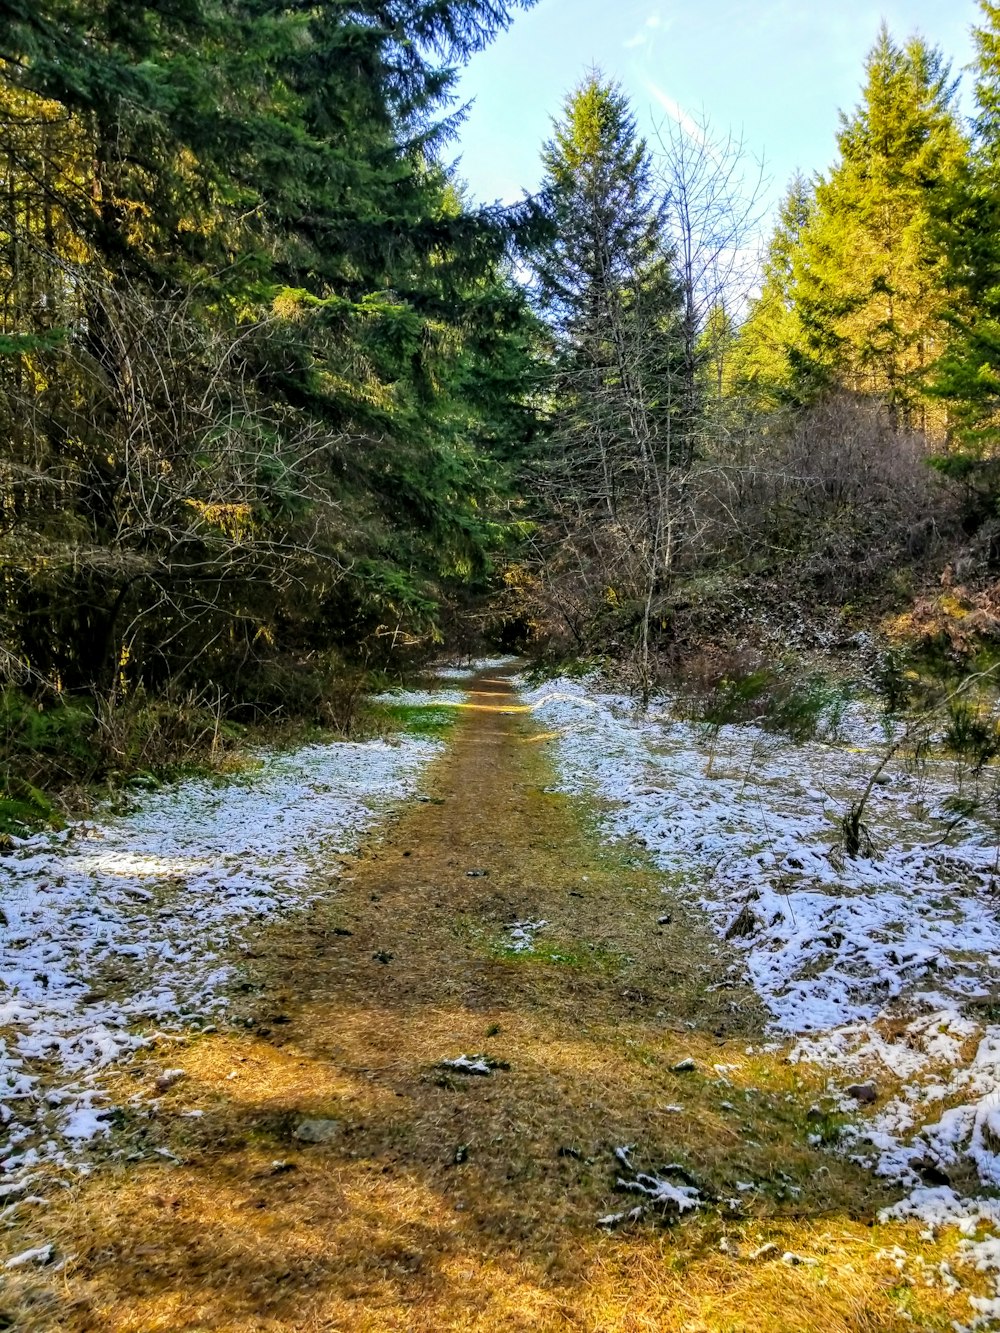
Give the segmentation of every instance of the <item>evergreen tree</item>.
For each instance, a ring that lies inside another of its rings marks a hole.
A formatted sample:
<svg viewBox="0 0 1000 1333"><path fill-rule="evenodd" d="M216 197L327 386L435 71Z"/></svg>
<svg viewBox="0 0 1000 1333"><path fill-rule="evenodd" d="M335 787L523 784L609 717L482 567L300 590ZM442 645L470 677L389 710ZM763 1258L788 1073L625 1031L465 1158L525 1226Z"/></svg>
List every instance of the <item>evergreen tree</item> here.
<svg viewBox="0 0 1000 1333"><path fill-rule="evenodd" d="M515 0L324 0L306 8L262 0L127 0L0 0L4 116L0 164L8 215L0 401L9 454L0 460L6 510L17 515L6 536L3 628L43 675L74 685L156 684L180 670L224 675L223 662L294 650L359 649L431 634L447 586L483 579L504 532L499 519L509 463L533 427L524 402L532 323L510 259L528 210L474 210L462 200L439 161L452 127L446 108L456 63L508 22Z"/></svg>
<svg viewBox="0 0 1000 1333"><path fill-rule="evenodd" d="M795 368L802 361L803 333L796 304L795 265L803 233L809 221L813 205L813 188L802 175L796 174L779 209L778 219L764 259L760 292L751 305L734 347L730 387L760 408L771 409L794 399Z"/></svg>
<svg viewBox="0 0 1000 1333"><path fill-rule="evenodd" d="M553 377L550 390L560 421L559 438L575 460L582 496L615 514L623 475L648 466L652 455L670 450L669 416L661 397L667 330L677 304L660 213L654 196L650 157L621 88L593 72L567 98L562 115L543 151L545 174L542 198L550 226L548 242L533 254L538 304L553 333Z"/></svg>
<svg viewBox="0 0 1000 1333"><path fill-rule="evenodd" d="M971 154L956 172L938 211L939 234L947 260L948 318L954 336L936 366L932 389L948 406L959 456L950 465L959 467L976 456L993 454L1000 439L1000 5L981 0L982 25L974 29L977 113Z"/></svg>
<svg viewBox="0 0 1000 1333"><path fill-rule="evenodd" d="M575 565L582 560L613 597L621 597L635 608L636 658L643 695L651 689L651 630L654 600L671 576L677 532L675 474L682 472L682 438L673 431L675 412L671 358L677 347L678 291L671 272L661 210L654 195L650 157L621 88L593 72L570 95L543 151L545 174L543 200L550 227L548 243L534 253L538 303L551 331L551 372L546 392L553 424L543 479L544 512L559 547Z"/></svg>
<svg viewBox="0 0 1000 1333"><path fill-rule="evenodd" d="M946 333L943 317L943 260L933 226L934 214L967 149L953 108L956 86L940 53L916 37L900 48L884 27L867 60L862 101L851 116L842 116L839 160L828 177L817 182L815 207L804 229L793 269L795 309L803 331L803 351L795 368L801 389L832 383L885 400L900 420L925 425L925 387L928 371L941 352Z"/></svg>

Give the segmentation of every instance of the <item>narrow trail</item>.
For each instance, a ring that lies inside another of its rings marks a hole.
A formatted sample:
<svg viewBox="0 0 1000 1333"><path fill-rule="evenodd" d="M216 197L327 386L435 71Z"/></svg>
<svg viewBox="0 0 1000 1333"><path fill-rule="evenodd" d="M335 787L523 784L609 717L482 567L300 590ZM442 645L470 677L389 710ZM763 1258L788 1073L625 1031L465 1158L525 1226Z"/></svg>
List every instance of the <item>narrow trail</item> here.
<svg viewBox="0 0 1000 1333"><path fill-rule="evenodd" d="M121 1155L72 1188L45 1217L45 1235L68 1260L60 1273L19 1278L20 1328L116 1333L265 1333L400 1330L885 1330L902 1327L872 1293L871 1278L846 1263L834 1298L814 1270L762 1263L737 1266L720 1248L720 1237L756 1245L765 1232L839 1249L872 1245L871 1224L882 1187L807 1141L808 1077L761 1063L737 1113L727 1058L761 1037L763 1015L751 992L731 980L729 955L697 911L664 895L662 881L636 848L600 846L586 810L552 790L545 740L504 677L476 678L447 753L430 775L424 799L408 807L344 872L338 891L306 914L263 931L244 969L243 1031L209 1032L154 1050L120 1077L119 1103L145 1091L152 1100L124 1111L113 1143ZM614 1192L623 1144L644 1167L680 1159L722 1198L738 1193L740 1179L796 1180L786 1197L725 1221L718 1206L669 1227L653 1220L606 1235L596 1218L636 1202ZM441 1065L462 1055L486 1055L498 1065L488 1077L462 1074ZM512 950L511 924L544 921L529 952ZM155 1091L155 1077L171 1066L185 1071L167 1091Z"/></svg>

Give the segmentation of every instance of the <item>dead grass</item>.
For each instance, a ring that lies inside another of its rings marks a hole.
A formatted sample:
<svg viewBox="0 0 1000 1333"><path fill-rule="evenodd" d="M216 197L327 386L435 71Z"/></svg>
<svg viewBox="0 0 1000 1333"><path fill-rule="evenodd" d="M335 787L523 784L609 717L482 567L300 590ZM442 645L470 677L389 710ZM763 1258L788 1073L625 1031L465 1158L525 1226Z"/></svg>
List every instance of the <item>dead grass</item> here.
<svg viewBox="0 0 1000 1333"><path fill-rule="evenodd" d="M414 806L345 873L338 895L298 919L261 932L233 1029L155 1048L117 1080L116 1098L127 1110L111 1147L120 1154L43 1213L26 1212L8 1238L9 1252L49 1239L66 1265L22 1278L0 1297L10 1328L69 1333L304 1333L465 1330L711 1331L715 1333L877 1333L904 1328L945 1329L969 1307L937 1287L909 1287L884 1252L896 1244L936 1262L947 1250L917 1239L915 1228L876 1225L877 1210L891 1199L883 1183L809 1140L824 1093L820 1074L758 1050L763 1017L750 991L722 987L730 957L677 891L665 900L660 879L635 849L599 848L578 806L545 790L552 778L529 717L511 708L503 686L484 684L475 708L463 711L453 750L433 776L434 801ZM679 1160L717 1201L673 1228L652 1219L609 1235L595 1227L598 1215L630 1206L616 1188L615 1148L627 1143L642 1167ZM495 948L512 919L550 920L537 956L508 958ZM441 1059L484 1052L509 1065L486 1079L445 1073ZM310 1117L337 1121L332 1142L305 1145L295 1129ZM180 1065L187 1076L161 1096L153 1084L159 1070ZM786 1250L810 1261L795 1267L780 1260ZM573 966L550 958L572 949Z"/></svg>

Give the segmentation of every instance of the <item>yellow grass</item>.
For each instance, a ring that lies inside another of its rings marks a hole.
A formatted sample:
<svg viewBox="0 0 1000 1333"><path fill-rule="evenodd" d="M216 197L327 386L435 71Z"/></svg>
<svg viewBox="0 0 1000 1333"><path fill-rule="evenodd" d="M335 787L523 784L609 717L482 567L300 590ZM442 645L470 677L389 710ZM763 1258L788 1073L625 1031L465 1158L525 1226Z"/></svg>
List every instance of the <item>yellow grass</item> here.
<svg viewBox="0 0 1000 1333"><path fill-rule="evenodd" d="M730 959L678 888L670 900L648 862L633 848L600 848L580 807L553 793L543 742L501 684L485 684L474 708L463 710L452 750L433 776L434 802L405 812L344 877L340 891L321 906L261 933L245 975L253 989L229 1030L165 1043L119 1075L112 1091L126 1113L105 1166L61 1193L44 1213L26 1209L6 1241L9 1253L49 1239L65 1265L9 1281L0 1306L17 1330L117 1333L318 1333L396 1330L538 1330L871 1333L899 1329L945 1329L970 1315L965 1295L951 1296L910 1264L900 1274L891 1247L936 1264L953 1253L954 1240L920 1241L915 1227L877 1225L877 1211L894 1197L885 1184L810 1140L809 1108L825 1101L824 1075L760 1050L763 1015L749 990L718 988ZM717 1201L675 1225L653 1217L608 1234L595 1221L636 1201L615 1191L622 1144L644 1168L679 1160ZM504 953L505 923L527 918L551 922L527 958ZM510 1065L485 1079L443 1071L441 1060L482 1051ZM307 1118L334 1119L340 1127L330 1143L304 1144L295 1130ZM153 1085L158 1072L182 1065L187 1077L160 1096ZM694 1072L672 1069L690 1056Z"/></svg>

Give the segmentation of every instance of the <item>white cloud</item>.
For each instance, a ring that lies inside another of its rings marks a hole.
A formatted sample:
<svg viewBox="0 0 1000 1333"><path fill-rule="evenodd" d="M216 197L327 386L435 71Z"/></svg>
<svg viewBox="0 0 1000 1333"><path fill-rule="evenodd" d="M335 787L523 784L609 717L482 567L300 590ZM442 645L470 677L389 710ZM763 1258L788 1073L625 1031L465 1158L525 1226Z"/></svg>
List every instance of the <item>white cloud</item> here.
<svg viewBox="0 0 1000 1333"><path fill-rule="evenodd" d="M650 40L651 33L664 28L664 21L660 12L653 12L646 19L642 28L623 43L625 49L637 49L647 45Z"/></svg>
<svg viewBox="0 0 1000 1333"><path fill-rule="evenodd" d="M691 139L706 148L709 143L704 127L700 124L674 99L650 80L646 79L644 83L648 92L673 121L674 120Z"/></svg>

